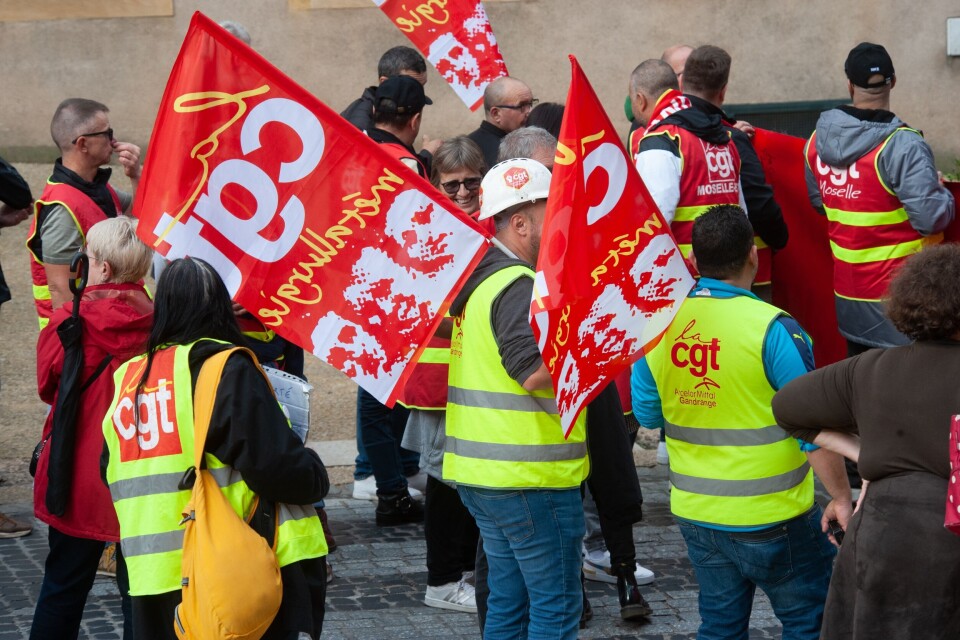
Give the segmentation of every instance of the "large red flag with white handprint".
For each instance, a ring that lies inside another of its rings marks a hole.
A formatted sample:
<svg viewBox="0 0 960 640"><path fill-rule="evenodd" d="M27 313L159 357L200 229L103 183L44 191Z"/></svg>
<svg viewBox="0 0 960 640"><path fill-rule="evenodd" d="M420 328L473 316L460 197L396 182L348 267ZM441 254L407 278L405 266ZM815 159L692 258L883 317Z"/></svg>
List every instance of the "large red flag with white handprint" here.
<svg viewBox="0 0 960 640"><path fill-rule="evenodd" d="M507 75L507 70L481 0L455 0L440 2L436 0L372 0L410 40L433 65L471 111L477 110L482 103L484 89L494 79Z"/></svg>
<svg viewBox="0 0 960 640"><path fill-rule="evenodd" d="M571 55L572 72L543 229L531 312L534 331L552 378L566 436L581 411L607 384L655 344L674 317L678 305L695 283L665 222L630 161L615 130L576 59Z"/></svg>
<svg viewBox="0 0 960 640"><path fill-rule="evenodd" d="M142 239L170 259L189 256L205 259L218 271L234 298L267 326L347 374L381 401L391 405L406 378L405 369L431 337L454 296L481 257L487 243L481 228L423 179L252 50L203 15L196 12L170 76L157 117L134 207Z"/></svg>

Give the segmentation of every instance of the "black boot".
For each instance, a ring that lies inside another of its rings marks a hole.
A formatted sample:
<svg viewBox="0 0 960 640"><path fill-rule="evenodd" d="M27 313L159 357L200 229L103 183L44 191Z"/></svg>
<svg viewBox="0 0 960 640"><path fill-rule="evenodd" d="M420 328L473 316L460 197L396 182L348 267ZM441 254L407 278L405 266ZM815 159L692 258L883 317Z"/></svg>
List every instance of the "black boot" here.
<svg viewBox="0 0 960 640"><path fill-rule="evenodd" d="M617 586L619 601L621 609L620 613L622 620L635 621L652 615L652 610L639 591L635 576L635 563L619 564L615 569L617 577Z"/></svg>
<svg viewBox="0 0 960 640"><path fill-rule="evenodd" d="M424 518L423 506L411 498L408 491L404 489L401 493L378 495L378 504L376 510L376 526L390 526L408 523L422 522Z"/></svg>

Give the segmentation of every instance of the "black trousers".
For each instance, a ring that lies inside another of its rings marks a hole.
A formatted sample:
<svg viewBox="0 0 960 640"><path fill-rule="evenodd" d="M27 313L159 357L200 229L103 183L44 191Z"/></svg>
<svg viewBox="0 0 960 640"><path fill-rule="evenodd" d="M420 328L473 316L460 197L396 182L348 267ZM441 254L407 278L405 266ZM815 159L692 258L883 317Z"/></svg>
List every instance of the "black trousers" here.
<svg viewBox="0 0 960 640"><path fill-rule="evenodd" d="M479 536L479 531L471 515L462 502L457 491L428 474L426 486L424 526L427 552L428 585L436 587L459 581L464 571L473 571Z"/></svg>
<svg viewBox="0 0 960 640"><path fill-rule="evenodd" d="M315 640L320 638L325 610L326 582L326 557L320 557L300 561L281 568L281 577L284 591L280 609L271 625L262 636L262 640L296 640L301 630L309 634ZM166 593L132 598L135 633L136 640L178 640L173 625L175 607L182 602L181 590Z"/></svg>
<svg viewBox="0 0 960 640"><path fill-rule="evenodd" d="M48 536L50 550L45 563L44 573L30 634L30 640L69 640L78 638L83 613L87 597L96 577L96 573L105 544L101 541L70 536L51 526ZM125 564L118 544L117 551L117 581L121 596L121 606L124 616L124 640L131 640L133 636L131 623L132 619L128 577Z"/></svg>
<svg viewBox="0 0 960 640"><path fill-rule="evenodd" d="M602 535L610 553L612 566L635 561L635 547L633 539L633 524L642 520L642 495L631 450L637 433L628 433L615 383L611 383L590 403L587 422L587 436L591 465L591 476L586 480L597 506Z"/></svg>

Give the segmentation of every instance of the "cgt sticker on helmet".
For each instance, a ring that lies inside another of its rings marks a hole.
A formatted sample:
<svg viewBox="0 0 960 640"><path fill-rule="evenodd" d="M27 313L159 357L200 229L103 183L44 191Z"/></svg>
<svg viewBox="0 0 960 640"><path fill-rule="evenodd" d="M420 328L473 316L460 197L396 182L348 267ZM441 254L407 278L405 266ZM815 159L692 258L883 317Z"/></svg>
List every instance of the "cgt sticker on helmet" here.
<svg viewBox="0 0 960 640"><path fill-rule="evenodd" d="M515 189L519 189L521 188L530 181L530 176L527 170L521 167L515 167L510 169L503 174L503 179L507 187Z"/></svg>

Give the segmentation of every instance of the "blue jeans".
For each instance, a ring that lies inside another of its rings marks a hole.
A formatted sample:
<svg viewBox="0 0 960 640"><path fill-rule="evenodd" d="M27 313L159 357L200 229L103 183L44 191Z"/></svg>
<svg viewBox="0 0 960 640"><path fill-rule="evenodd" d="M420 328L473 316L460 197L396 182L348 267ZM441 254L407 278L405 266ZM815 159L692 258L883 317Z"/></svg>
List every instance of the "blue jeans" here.
<svg viewBox="0 0 960 640"><path fill-rule="evenodd" d="M774 611L783 626L782 640L815 640L819 638L824 606L836 551L820 528L821 508L815 504L808 512L784 523L760 531L732 532L713 529L682 521L678 523L700 586L699 608L702 621L697 640L747 640L750 615L756 587L760 587L768 596Z"/></svg>
<svg viewBox="0 0 960 640"><path fill-rule="evenodd" d="M485 640L546 639L571 639L577 637L582 606L581 571L581 545L585 527L579 487L559 490L542 490L488 489L459 485L458 490L463 502L475 519L480 530L489 567L489 589L488 608L483 635Z"/></svg>
<svg viewBox="0 0 960 640"><path fill-rule="evenodd" d="M357 403L358 452L365 455L370 463L366 466L376 478L378 494L394 494L406 490L407 486L406 476L415 475L419 470L419 453L405 450L400 446L409 413L407 409L397 404L391 410L362 388L358 388ZM358 455L355 479L361 479L371 474L360 475L360 456Z"/></svg>

